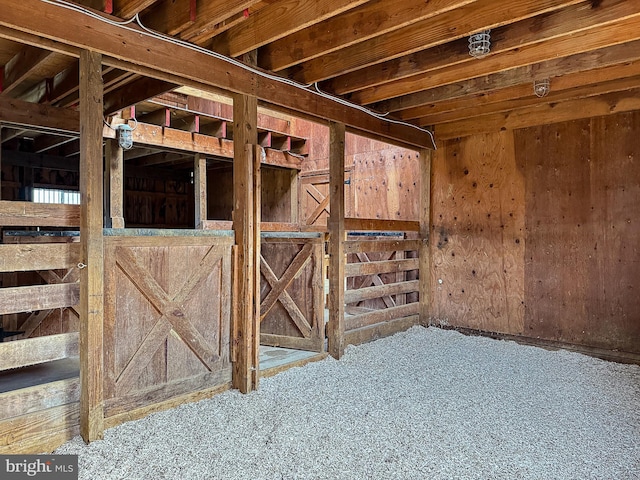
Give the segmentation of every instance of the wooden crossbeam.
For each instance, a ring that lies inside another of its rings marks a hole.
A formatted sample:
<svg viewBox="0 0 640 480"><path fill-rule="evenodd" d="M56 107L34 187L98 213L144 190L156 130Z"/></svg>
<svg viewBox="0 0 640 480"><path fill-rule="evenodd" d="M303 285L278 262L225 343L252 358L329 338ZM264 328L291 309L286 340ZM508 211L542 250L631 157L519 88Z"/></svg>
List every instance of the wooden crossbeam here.
<svg viewBox="0 0 640 480"><path fill-rule="evenodd" d="M105 64L168 82L178 83L206 90L219 88L241 94L253 95L265 102L287 110L300 113L326 121L331 120L343 122L352 129L368 137L383 138L396 145L433 148L432 140L428 134L406 125L391 123L356 109L317 95L309 90L301 89L264 77L218 58L130 31L73 10L65 10L62 16L60 6L35 0L9 0L0 19L1 36L22 42L26 34L34 44L77 55L80 48L90 49L103 54ZM84 25L82 29L68 29L69 24ZM212 76L212 72L227 72ZM91 31L91 35L86 35L85 31ZM40 15L32 15L37 10Z"/></svg>
<svg viewBox="0 0 640 480"><path fill-rule="evenodd" d="M201 44L222 31L220 27L237 15L242 19L247 20L243 12L261 1L259 0L199 0L196 5L196 18L194 23L181 32L180 37L197 44Z"/></svg>
<svg viewBox="0 0 640 480"><path fill-rule="evenodd" d="M53 52L36 47L25 45L4 67L4 77L2 81L2 87L0 91L0 95L7 95L13 90L36 69L48 59L51 57Z"/></svg>

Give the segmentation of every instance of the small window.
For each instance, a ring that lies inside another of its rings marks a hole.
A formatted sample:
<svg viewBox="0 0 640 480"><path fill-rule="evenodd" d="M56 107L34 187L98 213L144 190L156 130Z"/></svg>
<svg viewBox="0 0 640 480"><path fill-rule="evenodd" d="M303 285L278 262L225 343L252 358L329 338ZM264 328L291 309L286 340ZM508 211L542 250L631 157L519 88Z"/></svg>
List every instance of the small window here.
<svg viewBox="0 0 640 480"><path fill-rule="evenodd" d="M33 202L38 203L61 204L73 204L80 205L80 192L71 190L52 189L44 188L33 188Z"/></svg>

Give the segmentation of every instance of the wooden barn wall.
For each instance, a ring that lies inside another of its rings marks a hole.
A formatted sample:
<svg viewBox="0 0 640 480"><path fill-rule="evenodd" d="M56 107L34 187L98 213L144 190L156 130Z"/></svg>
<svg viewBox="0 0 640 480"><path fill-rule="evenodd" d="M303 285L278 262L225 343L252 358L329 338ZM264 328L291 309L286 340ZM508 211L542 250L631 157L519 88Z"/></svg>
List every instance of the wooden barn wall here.
<svg viewBox="0 0 640 480"><path fill-rule="evenodd" d="M417 221L419 208L419 165L416 152L348 133L345 139L345 213L346 217ZM310 137L309 144L309 157L303 164L302 177L317 177L318 183L313 184L324 196L328 190L328 157L329 153L328 130L325 126L310 123L307 127ZM300 217L307 220L313 213L319 202L308 196L303 185L300 191ZM322 214L316 225L326 225L326 214Z"/></svg>
<svg viewBox="0 0 640 480"><path fill-rule="evenodd" d="M640 229L636 207L640 200L640 112L467 137L448 141L435 154L433 169L432 204L432 254L434 259L432 308L433 322L468 328L634 353L640 352L640 304L637 299L640 282Z"/></svg>
<svg viewBox="0 0 640 480"><path fill-rule="evenodd" d="M524 313L524 204L525 200L524 179L515 162L513 137L510 131L464 138L448 142L435 153L433 168L432 206L433 210L432 245L434 295L432 314L438 322L475 329L517 334L523 333Z"/></svg>

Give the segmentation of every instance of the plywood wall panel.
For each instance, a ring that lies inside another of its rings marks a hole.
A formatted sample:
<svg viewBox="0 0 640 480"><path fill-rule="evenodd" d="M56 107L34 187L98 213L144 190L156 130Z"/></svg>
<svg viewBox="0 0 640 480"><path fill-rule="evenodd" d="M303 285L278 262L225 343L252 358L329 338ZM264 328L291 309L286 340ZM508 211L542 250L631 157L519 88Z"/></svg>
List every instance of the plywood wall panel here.
<svg viewBox="0 0 640 480"><path fill-rule="evenodd" d="M433 292L431 309L434 322L481 330L515 334L522 334L524 315L524 178L515 161L513 142L511 132L496 133L448 141L435 154L433 166L431 253L433 257Z"/></svg>
<svg viewBox="0 0 640 480"><path fill-rule="evenodd" d="M640 113L631 113L527 129L516 132L517 155L527 171L527 220L526 291L527 301L526 330L528 335L599 348L636 352L640 351L640 306L636 298L640 285L640 250L637 245L640 232L636 211L640 196L640 167L634 158L640 153Z"/></svg>

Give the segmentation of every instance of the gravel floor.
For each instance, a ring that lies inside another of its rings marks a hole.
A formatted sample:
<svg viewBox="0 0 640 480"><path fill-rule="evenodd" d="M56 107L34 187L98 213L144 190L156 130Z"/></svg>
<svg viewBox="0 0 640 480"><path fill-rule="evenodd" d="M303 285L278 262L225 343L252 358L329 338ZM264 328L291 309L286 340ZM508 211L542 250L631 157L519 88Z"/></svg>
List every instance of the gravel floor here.
<svg viewBox="0 0 640 480"><path fill-rule="evenodd" d="M60 448L57 453L80 454L80 477L90 479L352 479L640 479L640 367L610 363L566 351L556 352L431 328L415 327L409 331L359 347L349 347L341 362L329 359L262 380L260 391L247 395L229 392L195 404L190 404L106 431L104 440L85 446L78 437Z"/></svg>

